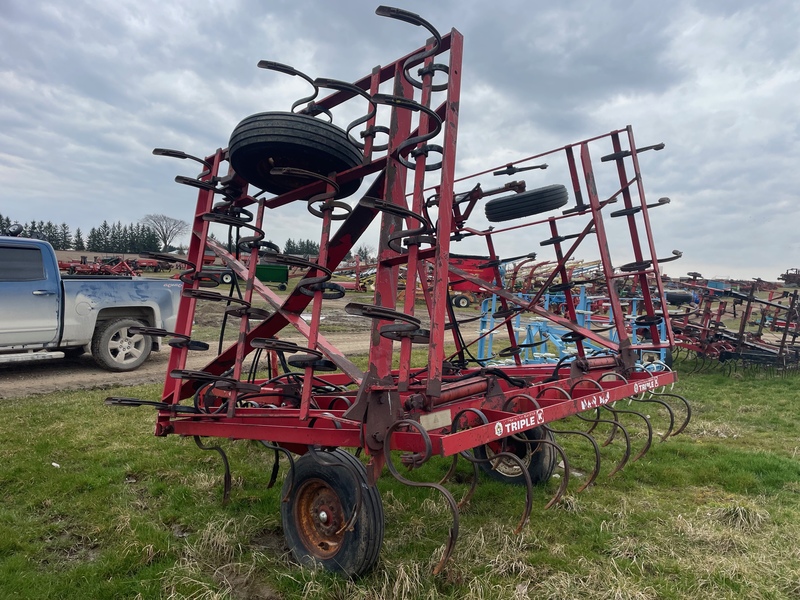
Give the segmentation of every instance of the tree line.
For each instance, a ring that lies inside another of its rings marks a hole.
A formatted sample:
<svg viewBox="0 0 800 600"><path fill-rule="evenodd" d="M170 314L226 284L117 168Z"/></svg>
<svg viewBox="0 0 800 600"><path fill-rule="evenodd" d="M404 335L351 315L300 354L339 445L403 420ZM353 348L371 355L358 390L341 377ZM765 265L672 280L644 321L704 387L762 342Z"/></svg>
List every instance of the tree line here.
<svg viewBox="0 0 800 600"><path fill-rule="evenodd" d="M320 250L319 243L309 239L303 240L297 240L296 242L290 238L286 242L282 253L307 256L318 256Z"/></svg>
<svg viewBox="0 0 800 600"><path fill-rule="evenodd" d="M144 251L160 251L162 247L159 237L151 227L138 223L124 225L119 221L110 225L105 219L99 227L92 227L86 236L79 227L73 232L65 222L58 225L50 221L33 221L19 225L23 226L22 237L34 237L49 242L55 250L69 250L105 253L138 253ZM10 217L0 214L0 233L6 233L14 222Z"/></svg>

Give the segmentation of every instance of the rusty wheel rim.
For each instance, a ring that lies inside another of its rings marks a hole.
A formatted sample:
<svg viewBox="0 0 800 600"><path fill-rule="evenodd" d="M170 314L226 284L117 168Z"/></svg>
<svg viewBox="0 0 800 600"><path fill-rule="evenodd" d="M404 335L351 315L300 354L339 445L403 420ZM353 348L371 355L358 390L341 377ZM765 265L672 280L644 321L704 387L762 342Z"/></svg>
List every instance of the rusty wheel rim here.
<svg viewBox="0 0 800 600"><path fill-rule="evenodd" d="M322 479L310 479L302 484L296 495L294 512L297 523L297 531L304 545L315 558L324 560L335 556L341 547L345 532L342 527L346 520L339 495Z"/></svg>

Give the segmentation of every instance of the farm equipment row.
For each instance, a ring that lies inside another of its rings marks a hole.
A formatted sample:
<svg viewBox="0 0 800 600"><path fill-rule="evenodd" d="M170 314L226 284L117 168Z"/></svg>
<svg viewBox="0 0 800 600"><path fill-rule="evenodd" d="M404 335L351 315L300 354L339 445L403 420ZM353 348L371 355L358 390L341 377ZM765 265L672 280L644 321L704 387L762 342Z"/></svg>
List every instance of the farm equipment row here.
<svg viewBox="0 0 800 600"><path fill-rule="evenodd" d="M137 276L146 271L159 272L171 270L173 257L169 257L169 260L159 260L142 258L126 259L119 257L112 257L94 260L90 263L85 256L78 260L58 260L59 269L71 275L114 275Z"/></svg>
<svg viewBox="0 0 800 600"><path fill-rule="evenodd" d="M689 372L699 372L719 368L730 374L736 372L762 373L784 375L800 369L800 308L797 290L779 296L773 292L767 299L756 297L757 283L753 283L747 294L730 290L724 300L712 295L704 295L699 303L671 314L671 326L675 334L676 354L695 359L687 368Z"/></svg>
<svg viewBox="0 0 800 600"><path fill-rule="evenodd" d="M527 501L517 531L529 520L534 485L548 483L558 467L564 470L548 507L575 485L569 459L558 440L574 436L591 448L592 460L579 490L588 488L598 476L604 451L591 432L605 427L606 442L623 445L610 474L643 455L651 445L655 430L645 412L653 413L662 440L681 432L690 417L689 403L671 389L677 378L670 369L648 370L637 360L642 352L657 352L672 346L658 264L649 213L668 202L647 203L639 163L641 153L664 145L637 149L630 126L455 180L454 173L461 87L463 38L456 29L443 37L419 15L383 6L376 13L426 29L431 36L424 46L352 83L310 77L286 65L261 60L260 68L305 79L314 90L286 112L261 112L246 118L234 129L227 147L202 158L160 148L154 153L197 161L203 170L197 177L178 176L175 181L198 189L189 248L181 276L184 286L176 331L146 330L146 334L170 337L173 347L161 401L109 397L110 405L152 405L158 409L155 435L192 436L200 448L218 452L224 458L226 499L230 490L230 472L223 447L206 445L204 437L260 441L276 457L270 485L276 483L280 458L289 468L280 493L285 539L297 560L356 577L376 565L384 534L384 512L376 482L385 470L405 485L436 490L447 504L453 522L435 572L442 571L459 535L459 507L469 501L481 471L499 480L523 485ZM373 304L349 303L345 311L370 322L368 368L360 369L321 332L322 304L345 294L330 278L375 221L380 221ZM498 298L493 327L510 333L509 365L484 366L473 356L483 334L471 340L453 311L448 287L454 277ZM553 268L531 295L524 298L502 287L497 246L504 236L517 236L552 251ZM580 323L571 298L583 281L568 268L580 246L593 238L600 258L595 270L607 281L610 336ZM511 332L518 315L544 317L572 340L588 340L604 352L589 352L579 343L570 361L528 365L521 360L523 345ZM313 261L282 253L267 240L268 212L301 201L319 220L319 256ZM199 370L186 370L187 353L204 348L191 337L197 302L224 304L226 321L238 320L238 339ZM469 227L484 181L525 172L540 181L543 159L559 163L554 176L563 182L531 189L514 182L484 205L484 214L500 227ZM238 293L203 288L202 257L207 246L245 283ZM256 277L257 262L303 269L306 275L282 298ZM635 325L648 335L631 338L624 309L612 283L623 277L638 281L641 298ZM488 258L485 272L473 274L451 262L451 247L466 239L481 244ZM444 481L412 481L399 468L417 469L435 456L451 459L453 465ZM472 473L470 488L459 503L446 482L462 458ZM343 128L333 124L333 111L345 103L365 108L365 115ZM622 230L623 249L629 261L614 268L608 229ZM565 295L563 316L543 309L539 303L548 292ZM234 242L231 252L208 235L210 225L228 227ZM634 458L632 422L646 432L646 439ZM278 337L289 326L307 340L300 345ZM400 266L406 269L405 295L397 305ZM413 346L421 347L428 358L415 364ZM418 316L417 296L424 298L425 308ZM585 428L558 423L565 418ZM322 87L334 92L320 98Z"/></svg>

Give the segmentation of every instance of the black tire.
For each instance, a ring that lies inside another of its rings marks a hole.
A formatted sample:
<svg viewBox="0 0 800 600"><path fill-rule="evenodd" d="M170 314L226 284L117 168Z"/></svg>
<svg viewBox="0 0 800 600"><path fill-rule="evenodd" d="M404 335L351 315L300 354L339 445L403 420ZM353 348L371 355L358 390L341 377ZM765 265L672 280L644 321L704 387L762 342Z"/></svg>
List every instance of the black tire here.
<svg viewBox="0 0 800 600"><path fill-rule="evenodd" d="M281 291L285 291L287 288L287 284L285 283L281 283L278 285L278 289Z"/></svg>
<svg viewBox="0 0 800 600"><path fill-rule="evenodd" d="M77 358L81 356L85 353L85 349L82 347L78 347L74 348L66 348L61 350L64 354L65 358L69 359L73 359Z"/></svg>
<svg viewBox="0 0 800 600"><path fill-rule="evenodd" d="M669 369L673 369L674 361L673 353L671 348L667 348L664 354L664 358L663 362L666 364Z"/></svg>
<svg viewBox="0 0 800 600"><path fill-rule="evenodd" d="M452 299L452 303L454 307L461 308L468 308L470 305L470 301L468 297L464 295L457 295Z"/></svg>
<svg viewBox="0 0 800 600"><path fill-rule="evenodd" d="M688 304L693 302L693 296L690 292L676 291L665 291L665 297L668 304L676 306L680 306L683 304Z"/></svg>
<svg viewBox="0 0 800 600"><path fill-rule="evenodd" d="M231 272L227 272L222 274L220 280L222 284L229 285L233 283L233 275Z"/></svg>
<svg viewBox="0 0 800 600"><path fill-rule="evenodd" d="M332 172L340 172L359 166L363 161L363 154L351 141L342 129L326 121L305 115L282 112L266 112L252 115L246 118L235 127L229 142L230 163L235 171L251 184L274 194L281 194L301 187L311 182L309 178L270 174L271 169L282 167L299 168L326 176ZM355 193L360 186L361 178L342 185L338 197L346 197Z"/></svg>
<svg viewBox="0 0 800 600"><path fill-rule="evenodd" d="M281 503L281 514L285 539L296 560L304 565L320 565L326 569L350 577L357 577L369 571L377 562L384 534L384 513L381 499L376 486L368 486L365 467L355 456L339 449L321 454L322 465L310 454L304 455L294 462L294 477L286 477L281 495L289 500ZM357 503L357 492L360 488L361 504L352 528L339 532L352 515Z"/></svg>
<svg viewBox="0 0 800 600"><path fill-rule="evenodd" d="M531 480L534 485L548 481L552 476L557 464L557 452L551 443L528 444L510 437L506 439L505 451L515 454L526 464ZM501 459L492 463L479 463L479 465L490 478L503 482L513 484L525 484L525 479L517 464L509 459ZM499 439L498 443L473 448L474 456L479 459L485 459L490 458L502 450ZM555 441L552 432L542 427L537 427L522 433L528 439L534 441L542 440Z"/></svg>
<svg viewBox="0 0 800 600"><path fill-rule="evenodd" d="M487 219L491 222L499 222L533 215L557 209L567 204L569 196L565 185L555 184L533 190L499 198L487 202L485 206L485 212Z"/></svg>
<svg viewBox="0 0 800 600"><path fill-rule="evenodd" d="M92 356L99 366L107 370L116 372L131 371L141 366L150 354L152 347L152 341L150 336L140 334L130 335L127 329L131 327L144 327L148 325L138 320L129 318L121 318L103 322L96 327L91 346Z"/></svg>

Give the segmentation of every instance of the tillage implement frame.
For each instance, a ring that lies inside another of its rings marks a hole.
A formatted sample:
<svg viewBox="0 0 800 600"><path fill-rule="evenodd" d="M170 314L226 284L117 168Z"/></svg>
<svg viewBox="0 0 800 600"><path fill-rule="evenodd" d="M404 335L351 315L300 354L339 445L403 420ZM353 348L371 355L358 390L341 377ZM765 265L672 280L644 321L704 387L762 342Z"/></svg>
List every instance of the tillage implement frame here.
<svg viewBox="0 0 800 600"><path fill-rule="evenodd" d="M315 94L297 101L290 112L253 114L235 128L228 146L200 159L176 150L157 149L154 153L202 163L200 175L175 179L198 190L183 280L183 294L175 332L148 329L145 334L169 336L173 345L161 402L110 397L109 405L154 405L158 410L155 435L193 436L199 447L219 451L226 467L226 498L230 487L229 463L221 446L206 447L203 437L259 441L275 452L274 484L280 457L289 463L280 507L287 541L297 559L357 577L375 565L383 538L383 508L375 483L385 469L403 483L437 489L448 503L454 522L435 572L443 569L458 536L459 504L442 481L423 483L407 480L395 464L414 469L436 456L467 459L477 473L527 487L527 502L519 528L529 519L533 485L548 481L558 467L564 470L551 506L569 485L569 462L556 436L576 434L593 446L597 463L580 490L590 486L600 470L600 449L590 432L602 423L612 426L607 442L624 437L625 453L614 472L631 456L631 439L620 420L622 413L634 414L648 430L645 453L654 435L649 419L630 404L652 402L670 418L662 439L680 432L689 420L689 402L670 391L677 377L669 368L652 369L636 361L641 350L670 348L673 336L659 337L659 325L667 316L649 212L668 203L666 198L648 205L639 168L640 154L664 144L637 149L630 126L456 179L456 153L461 95L463 37L455 28L443 36L417 14L382 6L377 13L427 29L432 34L424 46L354 82L311 78L289 66L262 60L260 68L308 80ZM327 339L320 327L324 302L345 295L330 276L377 222L380 226L373 302L347 304L346 312L370 320L368 369L364 372ZM515 364L487 368L472 358L480 336L470 339L451 304L447 285L454 275L499 298L501 310L493 315L497 330L509 332L509 345L503 351ZM579 343L575 359L548 365L523 364L511 323L518 313L530 313L553 321L574 340L586 339L608 350L588 355ZM584 281L570 280L567 265L585 245L598 255L614 323L620 324L615 336L578 325L571 294ZM499 266L508 261L496 251L505 235L530 240L523 252L552 251L555 265L543 286L525 299L504 288ZM319 257L310 260L284 254L270 241L270 215L295 202L304 202L320 222ZM223 303L226 321L238 323L238 339L197 370L186 369L188 354L209 346L192 338L196 307L199 302ZM651 328L646 343L632 344L614 281L636 278L642 298L637 325ZM483 241L492 277L485 280L450 264L451 246L465 239ZM518 180L485 191L480 182L528 171L541 178L544 160L559 162L566 181L530 191ZM303 267L307 272L286 295L279 295L255 276L258 263ZM202 267L205 249L211 248L243 283L225 294L208 287L217 283ZM624 223L629 238L622 252L632 261L614 267L607 222ZM344 104L366 107L368 113L341 129L327 119ZM547 291L566 294L566 315L548 312L540 302ZM586 422L586 431L561 431L557 421L576 414ZM487 196L486 219L504 226L473 226L477 205ZM229 228L228 245L210 236L212 224ZM411 360L414 345L427 349L427 363L419 367ZM302 334L305 345L279 339L288 327ZM406 272L402 305L396 303L400 269ZM678 398L681 416L669 404ZM318 99L321 87L334 91Z"/></svg>

